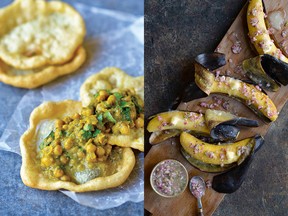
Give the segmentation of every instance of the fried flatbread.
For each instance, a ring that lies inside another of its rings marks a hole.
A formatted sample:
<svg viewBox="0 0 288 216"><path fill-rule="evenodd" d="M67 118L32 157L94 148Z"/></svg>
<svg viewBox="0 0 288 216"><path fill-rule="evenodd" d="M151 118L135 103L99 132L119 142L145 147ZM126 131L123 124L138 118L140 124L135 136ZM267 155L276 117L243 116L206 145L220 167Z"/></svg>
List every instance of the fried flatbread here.
<svg viewBox="0 0 288 216"><path fill-rule="evenodd" d="M12 4L0 10L0 21L1 25L0 32L0 58L6 63L18 69L32 69L42 67L48 65L63 64L72 58L76 50L83 42L86 31L84 22L79 13L66 3L58 1L52 1L48 2L44 0L15 0Z"/></svg>
<svg viewBox="0 0 288 216"><path fill-rule="evenodd" d="M74 57L68 62L64 64L60 65L54 65L46 66L36 69L26 70L16 69L8 65L0 60L0 81L13 86L18 87L30 89L38 87L51 81L61 76L74 72L82 65L86 58L86 53L83 47L79 47L76 51Z"/></svg>
<svg viewBox="0 0 288 216"><path fill-rule="evenodd" d="M46 102L35 108L30 117L30 128L21 136L20 145L22 157L21 176L23 183L30 187L46 190L66 189L72 191L78 192L95 191L115 187L120 185L127 179L135 164L135 157L133 151L129 148L123 148L121 163L118 164L117 172L109 176L98 177L81 184L77 184L71 181L64 181L52 179L46 176L41 169L40 160L37 156L39 151L39 144L47 134L53 127L54 124L50 124L49 128L49 122L52 122L57 119L72 115L81 110L81 102L67 100L60 102Z"/></svg>

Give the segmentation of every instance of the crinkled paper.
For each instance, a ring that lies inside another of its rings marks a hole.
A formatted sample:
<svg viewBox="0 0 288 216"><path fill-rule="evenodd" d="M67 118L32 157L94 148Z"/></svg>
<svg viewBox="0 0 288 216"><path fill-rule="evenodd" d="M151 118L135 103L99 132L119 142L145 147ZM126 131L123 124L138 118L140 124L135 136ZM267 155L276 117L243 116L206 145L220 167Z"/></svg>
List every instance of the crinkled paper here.
<svg viewBox="0 0 288 216"><path fill-rule="evenodd" d="M105 67L112 66L118 67L126 72L130 75L137 76L143 75L144 67L144 18L131 15L115 11L89 6L73 1L72 5L78 10L85 19L87 30L87 35L85 39L84 46L88 55L87 59L83 66L75 73L61 78L38 89L28 91L23 97L17 106L0 139L0 149L13 152L20 154L19 141L20 137L29 126L29 116L33 109L45 101L59 101L67 99L79 100L79 89L84 80L89 76L99 71ZM118 206L128 201L139 202L144 200L144 157L143 153L137 153L137 159L136 166L126 182L122 186L112 189L97 192L81 193L76 193L68 191L60 191L81 204L99 209L106 209Z"/></svg>

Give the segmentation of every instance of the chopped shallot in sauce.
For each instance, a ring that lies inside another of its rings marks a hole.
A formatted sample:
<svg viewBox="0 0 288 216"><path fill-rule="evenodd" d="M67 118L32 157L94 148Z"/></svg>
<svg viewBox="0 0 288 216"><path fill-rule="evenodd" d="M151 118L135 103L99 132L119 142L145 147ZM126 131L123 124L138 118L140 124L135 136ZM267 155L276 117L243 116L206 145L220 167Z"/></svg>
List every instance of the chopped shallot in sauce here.
<svg viewBox="0 0 288 216"><path fill-rule="evenodd" d="M181 163L177 161L172 159L168 159L161 162L156 165L151 174L150 181L153 189L159 194L165 197L172 197L176 196L180 194L184 191L187 186L188 180L188 174L185 168Z"/></svg>

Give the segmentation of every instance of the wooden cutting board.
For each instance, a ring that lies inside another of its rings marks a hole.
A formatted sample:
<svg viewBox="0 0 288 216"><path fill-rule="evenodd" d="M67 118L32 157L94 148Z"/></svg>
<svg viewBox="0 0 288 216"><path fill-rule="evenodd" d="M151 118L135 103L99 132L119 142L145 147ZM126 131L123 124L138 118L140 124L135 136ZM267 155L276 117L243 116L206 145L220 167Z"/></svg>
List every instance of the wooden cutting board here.
<svg viewBox="0 0 288 216"><path fill-rule="evenodd" d="M190 178L196 175L200 175L206 180L212 180L213 174L204 173L196 169L189 164L180 153L180 149L179 138L173 138L152 147L146 156L144 164L145 174L145 202L144 206L152 215L159 216L197 215L197 205L196 200L191 194L188 187L180 196L173 198L164 198L155 193L151 187L150 182L150 174L154 166L161 161L169 158L178 160L184 164L188 171ZM224 67L220 68L220 74L232 76L239 78L244 78L239 66L243 60L252 57L256 55L247 35L248 34L246 16L247 4L241 11L232 25L216 49L217 52L225 53L226 57L227 63ZM270 124L265 123L245 106L239 102L222 96L217 96L222 100L230 104L229 111L238 115L258 120L260 123L260 127L241 130L241 134L239 139L257 134L265 135L269 128ZM201 199L204 207L204 215L212 215L221 202L225 195L216 192L211 188L206 191L205 196ZM278 92L274 93L268 92L269 97L273 100L279 112L287 101L288 97L284 95L288 93L288 86L282 87ZM204 101L209 103L214 100L212 95L206 98L186 103L181 103L177 109L182 110L197 111L202 110L203 112L205 108L199 106L199 102ZM265 7L268 14L273 11L278 10L282 5L284 11L288 12L288 7L285 1L280 0L276 2L272 1L264 0ZM238 54L234 54L231 48L235 41L241 42L242 51ZM278 43L282 43L284 49L286 40L279 36L279 31L275 31L274 38Z"/></svg>

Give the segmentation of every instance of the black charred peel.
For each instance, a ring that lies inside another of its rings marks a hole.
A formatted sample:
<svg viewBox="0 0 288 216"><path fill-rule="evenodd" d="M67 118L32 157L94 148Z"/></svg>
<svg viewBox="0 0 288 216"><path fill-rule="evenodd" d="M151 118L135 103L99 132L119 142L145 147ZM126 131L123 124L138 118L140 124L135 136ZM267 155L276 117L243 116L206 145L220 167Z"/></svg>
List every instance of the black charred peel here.
<svg viewBox="0 0 288 216"><path fill-rule="evenodd" d="M255 146L253 152L239 165L224 173L217 175L213 177L212 186L212 188L216 191L220 193L232 193L239 189L242 184L244 181L249 168L252 162L256 152L261 148L264 143L264 140L262 136L257 136L255 139Z"/></svg>
<svg viewBox="0 0 288 216"><path fill-rule="evenodd" d="M280 83L285 86L288 84L288 64L278 59L273 56L266 54L262 55L260 55L253 58L247 59L242 63L243 68L246 73L246 74L254 83L258 85L262 88L269 91L277 91L280 87L279 83Z"/></svg>
<svg viewBox="0 0 288 216"><path fill-rule="evenodd" d="M215 140L220 141L224 141L235 140L238 136L240 132L240 129L236 126L256 127L260 126L259 125L258 121L245 118L236 116L228 112L217 110L207 109L205 113L205 121L207 126L210 130L210 136Z"/></svg>

